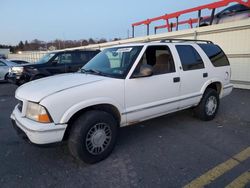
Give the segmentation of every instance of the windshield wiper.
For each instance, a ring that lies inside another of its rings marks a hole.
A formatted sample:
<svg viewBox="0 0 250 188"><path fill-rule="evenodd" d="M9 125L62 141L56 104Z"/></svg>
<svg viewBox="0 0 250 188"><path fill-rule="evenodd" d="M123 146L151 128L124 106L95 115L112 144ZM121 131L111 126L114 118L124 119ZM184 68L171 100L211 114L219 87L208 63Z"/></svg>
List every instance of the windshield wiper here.
<svg viewBox="0 0 250 188"><path fill-rule="evenodd" d="M105 76L105 74L97 70L93 69L81 69L81 73L87 73L99 75Z"/></svg>

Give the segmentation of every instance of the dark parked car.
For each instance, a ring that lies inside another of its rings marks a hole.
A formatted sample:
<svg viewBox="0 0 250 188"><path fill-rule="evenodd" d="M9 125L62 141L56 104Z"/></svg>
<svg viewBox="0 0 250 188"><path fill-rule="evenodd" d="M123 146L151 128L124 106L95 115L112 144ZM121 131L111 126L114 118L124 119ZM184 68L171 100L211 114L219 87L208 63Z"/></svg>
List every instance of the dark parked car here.
<svg viewBox="0 0 250 188"><path fill-rule="evenodd" d="M215 15L213 20L212 24L217 24L229 22L250 18L250 8L246 6L239 4L235 4L237 5L233 5L221 11ZM210 22L211 18L209 17L210 18L203 19L200 24L200 26L205 26L210 25Z"/></svg>
<svg viewBox="0 0 250 188"><path fill-rule="evenodd" d="M15 66L11 68L7 77L8 81L17 85L20 85L29 81L57 74L73 72L77 71L91 59L97 54L101 51L99 50L70 50L72 51L68 51L52 52L47 54L38 61L39 62Z"/></svg>

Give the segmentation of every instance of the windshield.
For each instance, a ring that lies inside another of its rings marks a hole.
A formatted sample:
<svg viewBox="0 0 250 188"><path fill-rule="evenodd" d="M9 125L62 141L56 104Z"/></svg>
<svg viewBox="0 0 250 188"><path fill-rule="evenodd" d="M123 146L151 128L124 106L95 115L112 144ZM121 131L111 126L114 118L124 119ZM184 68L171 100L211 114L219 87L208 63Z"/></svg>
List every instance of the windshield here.
<svg viewBox="0 0 250 188"><path fill-rule="evenodd" d="M127 46L129 47L121 47L109 48L104 50L97 55L84 66L81 70L81 72L83 72L93 74L97 74L105 76L113 77L118 78L124 78L133 64L140 52L142 48L142 46L135 46L131 47Z"/></svg>
<svg viewBox="0 0 250 188"><path fill-rule="evenodd" d="M49 53L45 55L43 57L37 61L37 63L42 64L42 63L46 63L56 54L54 53Z"/></svg>

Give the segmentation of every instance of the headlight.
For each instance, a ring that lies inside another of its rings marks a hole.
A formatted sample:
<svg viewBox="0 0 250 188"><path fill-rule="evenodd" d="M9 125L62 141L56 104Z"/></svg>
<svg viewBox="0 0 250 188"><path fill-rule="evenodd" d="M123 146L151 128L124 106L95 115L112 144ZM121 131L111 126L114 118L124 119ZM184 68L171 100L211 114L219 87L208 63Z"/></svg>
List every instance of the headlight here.
<svg viewBox="0 0 250 188"><path fill-rule="evenodd" d="M28 102L26 112L26 117L30 119L34 120L38 122L45 123L50 123L52 122L50 117L46 109L42 106L36 103L30 102Z"/></svg>
<svg viewBox="0 0 250 188"><path fill-rule="evenodd" d="M16 73L22 73L23 71L23 67L12 67L11 70L11 72Z"/></svg>

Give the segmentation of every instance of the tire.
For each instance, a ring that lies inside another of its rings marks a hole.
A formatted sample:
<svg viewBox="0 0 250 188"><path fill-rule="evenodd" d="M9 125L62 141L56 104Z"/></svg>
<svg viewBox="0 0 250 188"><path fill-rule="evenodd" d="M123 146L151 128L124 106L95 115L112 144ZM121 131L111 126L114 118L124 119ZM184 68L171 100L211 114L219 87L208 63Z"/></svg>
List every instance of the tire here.
<svg viewBox="0 0 250 188"><path fill-rule="evenodd" d="M209 88L207 88L204 93L202 98L198 106L194 109L195 115L195 116L204 121L208 121L214 119L218 111L220 102L218 93L213 89Z"/></svg>
<svg viewBox="0 0 250 188"><path fill-rule="evenodd" d="M118 125L116 121L112 115L106 112L102 111L95 110L91 110L86 112L77 119L73 124L69 134L68 146L71 153L74 157L81 160L86 163L91 164L96 163L104 159L109 156L113 149L115 145L117 136L118 129Z"/></svg>

